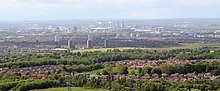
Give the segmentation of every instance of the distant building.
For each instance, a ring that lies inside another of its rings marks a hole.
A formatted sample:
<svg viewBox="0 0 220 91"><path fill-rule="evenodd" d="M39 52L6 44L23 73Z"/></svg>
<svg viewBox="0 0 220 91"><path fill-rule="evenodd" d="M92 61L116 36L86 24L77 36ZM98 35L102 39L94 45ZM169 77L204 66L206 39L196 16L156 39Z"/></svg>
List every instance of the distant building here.
<svg viewBox="0 0 220 91"><path fill-rule="evenodd" d="M125 26L124 22L121 22L120 24L120 28L124 28Z"/></svg>
<svg viewBox="0 0 220 91"><path fill-rule="evenodd" d="M60 43L61 39L59 34L58 32L55 36L55 41L54 39L56 47L56 48L60 48L61 47Z"/></svg>
<svg viewBox="0 0 220 91"><path fill-rule="evenodd" d="M93 48L93 39L91 34L89 34L88 37L87 44L87 48Z"/></svg>
<svg viewBox="0 0 220 91"><path fill-rule="evenodd" d="M137 32L136 37L140 37L139 32L138 34Z"/></svg>
<svg viewBox="0 0 220 91"><path fill-rule="evenodd" d="M131 38L135 36L134 35L133 33L130 33L130 36Z"/></svg>
<svg viewBox="0 0 220 91"><path fill-rule="evenodd" d="M62 53L71 52L67 49L60 48L56 48L51 51L55 52L59 52Z"/></svg>
<svg viewBox="0 0 220 91"><path fill-rule="evenodd" d="M78 31L78 27L76 26L74 26L74 31Z"/></svg>
<svg viewBox="0 0 220 91"><path fill-rule="evenodd" d="M60 35L59 31L60 33L60 28L58 27L57 26L54 30L55 36L55 40L54 38L55 42L60 42L61 38L60 39Z"/></svg>
<svg viewBox="0 0 220 91"><path fill-rule="evenodd" d="M74 31L70 28L69 28L65 31L68 33L72 33Z"/></svg>
<svg viewBox="0 0 220 91"><path fill-rule="evenodd" d="M88 39L90 40L87 40L87 48L93 48L93 44L92 40Z"/></svg>
<svg viewBox="0 0 220 91"><path fill-rule="evenodd" d="M69 40L68 41L68 47L69 49L74 48L75 48L75 45L73 40L71 39Z"/></svg>
<svg viewBox="0 0 220 91"><path fill-rule="evenodd" d="M116 22L116 27L119 28L120 28L120 23L118 22Z"/></svg>
<svg viewBox="0 0 220 91"><path fill-rule="evenodd" d="M57 35L56 33L55 38L55 42L60 42L61 39L58 33Z"/></svg>
<svg viewBox="0 0 220 91"><path fill-rule="evenodd" d="M57 26L54 30L54 32L60 32L60 28L58 27Z"/></svg>
<svg viewBox="0 0 220 91"><path fill-rule="evenodd" d="M107 39L105 40L104 41L104 47L107 48L109 47L109 40Z"/></svg>
<svg viewBox="0 0 220 91"><path fill-rule="evenodd" d="M124 28L125 26L124 22L116 22L116 27L119 28Z"/></svg>
<svg viewBox="0 0 220 91"><path fill-rule="evenodd" d="M88 34L88 40L93 40L93 38L92 34Z"/></svg>

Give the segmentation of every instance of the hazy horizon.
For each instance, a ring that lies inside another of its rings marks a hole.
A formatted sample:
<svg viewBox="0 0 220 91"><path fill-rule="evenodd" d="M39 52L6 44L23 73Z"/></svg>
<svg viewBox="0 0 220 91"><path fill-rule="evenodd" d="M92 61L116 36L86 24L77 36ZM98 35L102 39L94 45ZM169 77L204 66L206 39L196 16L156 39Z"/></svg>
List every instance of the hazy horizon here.
<svg viewBox="0 0 220 91"><path fill-rule="evenodd" d="M0 0L1 5L0 6L0 10L1 14L0 21L17 21L50 20L60 20L89 19L168 19L191 18L220 18L218 10L220 10L220 0L202 0L204 1L198 0Z"/></svg>

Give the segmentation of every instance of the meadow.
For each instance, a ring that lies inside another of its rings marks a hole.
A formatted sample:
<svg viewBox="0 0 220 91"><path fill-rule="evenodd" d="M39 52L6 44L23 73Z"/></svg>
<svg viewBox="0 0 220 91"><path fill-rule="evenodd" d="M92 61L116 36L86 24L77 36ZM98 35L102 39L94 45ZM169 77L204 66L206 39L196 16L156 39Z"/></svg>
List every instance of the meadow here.
<svg viewBox="0 0 220 91"><path fill-rule="evenodd" d="M206 43L179 43L181 44L171 46L167 46L156 48L142 48L126 47L110 48L104 48L88 49L82 49L72 50L72 52L91 52L98 51L107 52L107 50L120 49L118 50L124 51L122 50L133 49L141 49L156 50L168 50L183 49L192 49L206 47L218 47L214 49L220 49L220 43L204 44Z"/></svg>

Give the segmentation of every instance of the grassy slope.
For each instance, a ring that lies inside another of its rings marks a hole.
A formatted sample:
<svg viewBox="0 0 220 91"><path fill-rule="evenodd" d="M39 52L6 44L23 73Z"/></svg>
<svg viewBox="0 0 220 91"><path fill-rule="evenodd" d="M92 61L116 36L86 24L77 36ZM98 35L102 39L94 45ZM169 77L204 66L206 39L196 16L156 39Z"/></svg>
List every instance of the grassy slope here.
<svg viewBox="0 0 220 91"><path fill-rule="evenodd" d="M136 48L128 47L122 47L120 48L104 48L90 49L83 49L77 50L73 50L73 52L87 52L100 51L105 52L110 49L118 49L123 50L130 49L134 49Z"/></svg>
<svg viewBox="0 0 220 91"><path fill-rule="evenodd" d="M134 70L135 74L138 74L138 69L128 69L128 73L131 74L132 70L133 72Z"/></svg>
<svg viewBox="0 0 220 91"><path fill-rule="evenodd" d="M99 69L97 70L90 71L88 72L84 72L87 74L91 74L102 73L104 69Z"/></svg>
<svg viewBox="0 0 220 91"><path fill-rule="evenodd" d="M166 50L181 49L191 49L195 48L208 47L219 47L218 50L220 47L220 43L213 44L209 44L195 43L184 43L177 45L173 46L169 46L158 48L136 48L128 47L114 48L105 48L91 49L77 50L73 50L73 52L84 52L88 51L86 52L99 51L105 52L109 49L118 49L122 50L131 49L142 49L157 50Z"/></svg>
<svg viewBox="0 0 220 91"><path fill-rule="evenodd" d="M71 87L72 91L108 91L110 90L100 89L87 89L80 87L72 87L72 89ZM61 87L59 88L51 88L45 89L31 90L32 91L67 91L67 87Z"/></svg>
<svg viewBox="0 0 220 91"><path fill-rule="evenodd" d="M4 40L0 40L0 42L4 42Z"/></svg>
<svg viewBox="0 0 220 91"><path fill-rule="evenodd" d="M183 43L185 44L180 44L177 46L161 47L162 48L153 48L151 49L158 50L167 50L180 49L191 49L205 47L206 45L207 44L195 43Z"/></svg>

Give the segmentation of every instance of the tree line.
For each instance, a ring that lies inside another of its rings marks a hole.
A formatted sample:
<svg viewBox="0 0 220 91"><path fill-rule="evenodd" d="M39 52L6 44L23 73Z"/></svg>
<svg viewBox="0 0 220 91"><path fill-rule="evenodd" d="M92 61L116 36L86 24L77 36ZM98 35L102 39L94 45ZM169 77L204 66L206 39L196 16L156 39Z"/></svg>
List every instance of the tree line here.
<svg viewBox="0 0 220 91"><path fill-rule="evenodd" d="M110 50L106 52L102 52L98 51L94 52L88 52L78 53L80 52L74 53L66 53L62 54L58 53L50 54L30 54L14 57L1 57L0 60L2 63L0 64L0 68L8 67L13 68L27 67L45 65L62 65L60 64L67 65L77 65L82 64L87 65L91 64L107 62L125 60L133 60L137 59L144 60L142 59L155 60L163 60L171 58L173 58L181 60L210 59L220 59L220 53L218 50L214 51L211 51L211 50L207 48L202 48L204 49L180 49L167 51L155 50L150 50L134 49L124 50L122 51L118 49ZM4 60L8 60L9 61L4 61Z"/></svg>

